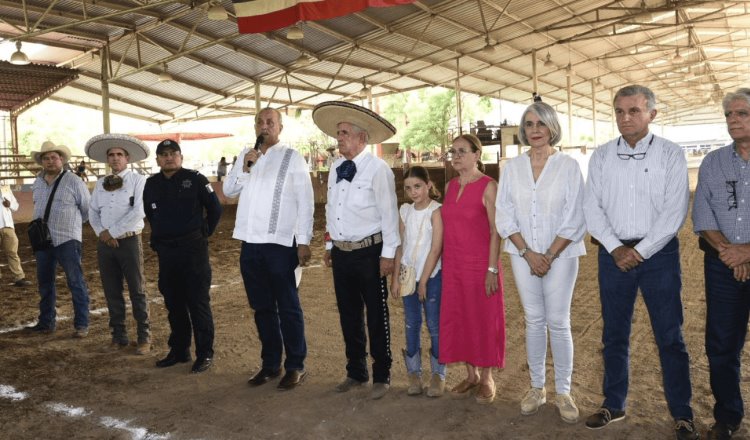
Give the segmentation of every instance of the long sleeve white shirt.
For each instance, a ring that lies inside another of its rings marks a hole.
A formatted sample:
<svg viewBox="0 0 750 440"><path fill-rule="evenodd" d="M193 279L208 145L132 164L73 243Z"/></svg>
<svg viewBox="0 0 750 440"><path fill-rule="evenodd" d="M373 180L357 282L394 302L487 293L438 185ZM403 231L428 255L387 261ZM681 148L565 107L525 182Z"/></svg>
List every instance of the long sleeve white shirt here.
<svg viewBox="0 0 750 440"><path fill-rule="evenodd" d="M11 214L19 209L19 205L17 200L8 186L0 186L0 209L2 210L2 214L0 217L0 228L14 228L14 222ZM10 206L6 207L2 205L3 198L8 200L10 202Z"/></svg>
<svg viewBox="0 0 750 440"><path fill-rule="evenodd" d="M529 154L523 154L510 160L502 170L496 204L496 225L498 232L504 239L504 251L513 254L518 254L518 250L508 237L520 232L529 248L536 252L545 253L557 236L572 241L559 256L563 258L577 257L586 254L585 246L582 240L586 229L582 207L583 201L583 178L578 162L563 153L555 153L549 157L536 182L534 180Z"/></svg>
<svg viewBox="0 0 750 440"><path fill-rule="evenodd" d="M336 183L336 168L346 159L340 158L334 162L329 173L326 212L327 230L333 240L346 241L358 241L379 232L383 234L383 247L381 253L382 258L394 258L396 250L400 244L399 225L399 217L395 187L395 180L393 172L385 162L367 151L363 151L353 159L357 171L351 182L344 180Z"/></svg>
<svg viewBox="0 0 750 440"><path fill-rule="evenodd" d="M106 191L103 187L104 179L98 180L92 194L91 200L89 204L89 221L97 236L107 229L112 237L119 238L130 232L140 232L144 227L143 190L146 178L130 169L126 169L117 174L123 179L123 187L113 191Z"/></svg>
<svg viewBox="0 0 750 440"><path fill-rule="evenodd" d="M598 148L592 155L584 195L584 213L588 230L609 252L622 245L621 240L642 239L635 248L643 258L648 259L664 247L677 233L686 219L689 200L687 161L680 146L649 132L644 138L638 141L635 148L630 148L621 137L612 140ZM643 160L622 160L617 154L646 153Z"/></svg>
<svg viewBox="0 0 750 440"><path fill-rule="evenodd" d="M279 142L265 151L247 173L243 171L242 163L238 162L231 170L223 184L223 192L228 197L239 197L233 238L249 243L272 243L291 247L295 239L297 244L309 245L312 236L314 207L314 197L311 180L304 158L295 150ZM245 148L238 157L239 161L243 160L250 148Z"/></svg>

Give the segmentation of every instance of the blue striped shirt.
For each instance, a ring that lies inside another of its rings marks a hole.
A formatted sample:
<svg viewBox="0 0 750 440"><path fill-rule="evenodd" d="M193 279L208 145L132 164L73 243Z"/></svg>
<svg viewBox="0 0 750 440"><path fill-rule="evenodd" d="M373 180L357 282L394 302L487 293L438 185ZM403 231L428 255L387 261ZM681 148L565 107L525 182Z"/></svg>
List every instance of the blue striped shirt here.
<svg viewBox="0 0 750 440"><path fill-rule="evenodd" d="M632 148L620 137L600 146L592 155L584 195L584 214L588 230L609 252L622 245L622 240L642 239L635 248L643 258L649 258L663 248L677 233L686 219L689 200L687 164L682 148L675 143L649 133ZM632 155L646 153L642 160L624 159L617 154Z"/></svg>
<svg viewBox="0 0 750 440"><path fill-rule="evenodd" d="M71 172L65 172L54 196L51 207L48 223L54 247L71 240L82 241L82 224L88 220L88 213L90 194L87 187L80 177ZM34 219L43 217L50 194L54 186L54 181L48 185L44 178L43 170L32 185L32 194L34 205Z"/></svg>
<svg viewBox="0 0 750 440"><path fill-rule="evenodd" d="M696 190L692 215L695 232L708 231L720 231L731 243L742 244L750 242L750 164L742 159L736 152L734 143L711 152L704 159L699 170L698 184Z"/></svg>

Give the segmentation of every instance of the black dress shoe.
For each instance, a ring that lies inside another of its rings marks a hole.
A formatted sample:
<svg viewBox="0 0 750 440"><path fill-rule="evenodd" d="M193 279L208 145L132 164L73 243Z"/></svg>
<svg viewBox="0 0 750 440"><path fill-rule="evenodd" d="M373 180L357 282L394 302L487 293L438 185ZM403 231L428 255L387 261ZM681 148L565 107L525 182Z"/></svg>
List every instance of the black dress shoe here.
<svg viewBox="0 0 750 440"><path fill-rule="evenodd" d="M290 390L302 384L308 373L304 370L291 370L286 372L286 373L278 384L277 388L281 390Z"/></svg>
<svg viewBox="0 0 750 440"><path fill-rule="evenodd" d="M261 370L248 380L248 384L252 386L258 386L266 383L271 379L278 377L281 373L281 369L271 370L273 369L263 367Z"/></svg>
<svg viewBox="0 0 750 440"><path fill-rule="evenodd" d="M169 367L177 364L178 363L185 363L190 361L191 357L189 353L178 354L172 351L170 351L165 358L161 359L156 362L156 368L162 368Z"/></svg>
<svg viewBox="0 0 750 440"><path fill-rule="evenodd" d="M51 326L46 326L42 324L38 323L36 325L30 326L25 327L25 331L30 333L45 334L50 334L54 333L55 329L55 327Z"/></svg>
<svg viewBox="0 0 750 440"><path fill-rule="evenodd" d="M202 358L197 358L192 367L191 373L199 373L203 372L207 370L211 367L212 363L212 358L208 357L204 357Z"/></svg>

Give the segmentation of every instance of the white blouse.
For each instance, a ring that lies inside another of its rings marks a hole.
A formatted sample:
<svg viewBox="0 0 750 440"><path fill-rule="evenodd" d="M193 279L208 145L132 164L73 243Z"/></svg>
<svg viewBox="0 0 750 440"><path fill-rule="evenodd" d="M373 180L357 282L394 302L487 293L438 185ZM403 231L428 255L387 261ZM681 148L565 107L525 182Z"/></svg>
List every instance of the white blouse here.
<svg viewBox="0 0 750 440"><path fill-rule="evenodd" d="M430 250L432 245L432 237L433 231L431 219L433 213L436 209L440 208L441 204L432 200L428 206L421 210L416 210L413 204L404 204L400 207L399 214L405 226L405 231L402 246L402 256L401 263L407 265L415 267L416 271L416 279L420 280L421 275ZM441 270L441 259L438 259L435 268L429 278L433 277ZM420 224L422 229L420 234Z"/></svg>
<svg viewBox="0 0 750 440"><path fill-rule="evenodd" d="M503 249L510 254L518 254L518 250L508 237L520 231L529 249L544 254L557 236L573 241L559 256L563 258L577 257L586 254L583 238L585 233L585 223L582 206L583 202L583 177L578 163L571 157L559 152L549 157L538 179L534 182L530 158L529 154L523 154L510 160L502 170L496 204L496 225L499 235L505 239Z"/></svg>

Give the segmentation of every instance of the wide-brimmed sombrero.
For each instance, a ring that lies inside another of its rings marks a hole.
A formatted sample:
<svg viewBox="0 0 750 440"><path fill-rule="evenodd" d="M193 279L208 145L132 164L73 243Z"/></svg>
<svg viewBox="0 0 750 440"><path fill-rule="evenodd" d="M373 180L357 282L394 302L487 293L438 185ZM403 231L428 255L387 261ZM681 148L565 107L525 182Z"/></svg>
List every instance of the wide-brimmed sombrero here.
<svg viewBox="0 0 750 440"><path fill-rule="evenodd" d="M41 156L46 153L51 152L57 152L61 156L63 163L68 162L71 154L69 148L63 145L56 145L50 141L45 141L42 145L39 151L32 151L31 154L32 157L36 163L41 165Z"/></svg>
<svg viewBox="0 0 750 440"><path fill-rule="evenodd" d="M124 150L128 153L129 158L128 163L134 163L146 159L149 154L149 148L144 142L134 137L124 134L102 134L93 137L85 144L85 154L93 160L100 162L107 162L107 152L112 148L120 148Z"/></svg>
<svg viewBox="0 0 750 440"><path fill-rule="evenodd" d="M337 125L342 122L346 122L357 126L367 131L369 138L369 143L374 144L380 143L388 139L396 134L396 128L389 122L376 113L364 107L351 103L339 101L329 101L318 104L313 110L312 116L315 123L321 131L333 137L337 137Z"/></svg>

